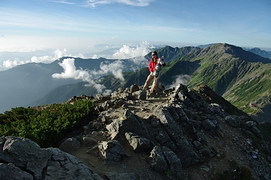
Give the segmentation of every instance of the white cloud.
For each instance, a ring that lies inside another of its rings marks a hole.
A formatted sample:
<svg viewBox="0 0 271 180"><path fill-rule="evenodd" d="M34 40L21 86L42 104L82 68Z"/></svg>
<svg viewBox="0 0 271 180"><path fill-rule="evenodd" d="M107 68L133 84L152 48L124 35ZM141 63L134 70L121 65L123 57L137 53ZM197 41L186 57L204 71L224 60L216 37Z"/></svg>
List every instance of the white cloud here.
<svg viewBox="0 0 271 180"><path fill-rule="evenodd" d="M51 56L33 56L29 59L31 60L17 60L19 59L12 60L8 59L8 60L3 61L2 65L3 69L9 69L15 67L15 66L30 63L51 63L60 58L65 56L74 57L79 57L84 58L84 55L82 54L81 53L76 55L68 54L66 49L56 49L53 53L53 55Z"/></svg>
<svg viewBox="0 0 271 180"><path fill-rule="evenodd" d="M42 56L40 57L34 56L31 58L31 62L40 63L48 63L52 62L52 57L48 56ZM25 63L27 63L26 61Z"/></svg>
<svg viewBox="0 0 271 180"><path fill-rule="evenodd" d="M136 57L140 57L144 56L150 52L154 47L150 44L147 42L145 41L140 44L135 46L136 47L125 45L124 45L115 53L114 53L112 57L118 59L126 59Z"/></svg>
<svg viewBox="0 0 271 180"><path fill-rule="evenodd" d="M81 80L88 83L88 86L93 86L98 92L99 93L109 93L110 91L106 89L104 85L95 82L95 78L96 79L104 75L111 74L113 74L115 78L122 80L124 80L123 74L122 73L122 69L124 68L123 64L119 61L115 61L112 63L102 63L100 66L100 70L96 71L89 71L81 69L77 70L74 64L75 59L73 58L69 58L62 60L64 61L58 64L65 70L61 73L54 73L51 77L58 79L65 79L70 78L78 80Z"/></svg>
<svg viewBox="0 0 271 180"><path fill-rule="evenodd" d="M26 62L28 61L13 60L7 60L5 61L4 61L2 66L3 66L4 69L9 69L14 67L20 65L30 62L31 61Z"/></svg>
<svg viewBox="0 0 271 180"><path fill-rule="evenodd" d="M85 70L77 70L74 64L74 59L72 58L66 58L68 59L64 59L63 62L59 63L59 65L63 68L64 72L60 73L56 73L52 75L53 78L60 79L66 79L70 78L74 79L81 80L88 83L87 87L88 86L92 86L96 89L98 93L103 93L101 92L105 91L105 86L101 84L97 83L93 80L93 75L87 71Z"/></svg>
<svg viewBox="0 0 271 180"><path fill-rule="evenodd" d="M67 55L67 50L65 49L62 50L58 49L54 51L55 57L54 58L58 59L62 57Z"/></svg>
<svg viewBox="0 0 271 180"><path fill-rule="evenodd" d="M85 70L77 70L74 64L74 60L76 59L70 58L66 58L68 59L64 59L63 62L59 63L59 65L63 68L64 72L60 73L55 73L51 76L54 78L59 79L66 79L70 78L78 80L81 80L88 83L87 87L88 86L92 86L96 89L98 93L102 93L104 91L105 87L105 86L95 82L93 79L93 78L92 74Z"/></svg>
<svg viewBox="0 0 271 180"><path fill-rule="evenodd" d="M98 5L111 4L116 3L128 5L133 6L138 6L142 7L147 6L152 2L155 0L87 0L87 6L94 7L96 7Z"/></svg>
<svg viewBox="0 0 271 180"><path fill-rule="evenodd" d="M152 2L155 0L83 0L75 2L71 0L52 0L52 2L64 4L73 5L77 5L91 7L96 7L98 5L102 5L111 4L115 3L128 5L133 6L137 6L142 7L147 6Z"/></svg>
<svg viewBox="0 0 271 180"><path fill-rule="evenodd" d="M169 88L174 88L180 84L182 84L187 85L191 77L188 75L178 75L180 76L176 76L176 78L174 82L170 85L169 84Z"/></svg>
<svg viewBox="0 0 271 180"><path fill-rule="evenodd" d="M93 59L98 59L100 57L96 54L95 54L90 58Z"/></svg>
<svg viewBox="0 0 271 180"><path fill-rule="evenodd" d="M68 59L64 59L63 62L59 63L59 65L63 68L64 72L60 73L61 74L57 73L53 74L52 77L58 79L65 79L67 78L80 79L84 81L89 81L89 79L90 77L88 72L84 70L76 70L76 68L74 64L74 60L76 59L70 58L66 58Z"/></svg>
<svg viewBox="0 0 271 180"><path fill-rule="evenodd" d="M102 75L109 74L107 73L111 73L115 76L114 77L123 81L124 81L123 72L122 74L124 67L121 61L117 61L109 64L104 64L103 62L100 66L101 71L100 69L99 73Z"/></svg>
<svg viewBox="0 0 271 180"><path fill-rule="evenodd" d="M73 2L65 0L53 0L55 1L51 1L54 2L64 4L74 5L76 3L74 2Z"/></svg>

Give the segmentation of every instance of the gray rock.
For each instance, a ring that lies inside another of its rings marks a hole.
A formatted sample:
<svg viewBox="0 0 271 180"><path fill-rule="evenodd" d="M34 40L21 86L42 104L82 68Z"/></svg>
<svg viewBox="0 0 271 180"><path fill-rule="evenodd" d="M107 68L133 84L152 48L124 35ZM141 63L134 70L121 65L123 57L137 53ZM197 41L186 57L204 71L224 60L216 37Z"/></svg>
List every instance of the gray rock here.
<svg viewBox="0 0 271 180"><path fill-rule="evenodd" d="M45 172L44 173L44 178L45 180L58 179L66 179L71 180L75 179L96 180L103 180L100 176L96 174L81 161L79 160L75 157L67 153L63 152L56 148L48 148L52 153L52 157L48 162L48 164Z"/></svg>
<svg viewBox="0 0 271 180"><path fill-rule="evenodd" d="M182 173L183 175L182 169L182 165L180 159L178 157L173 151L166 147L162 147L165 158L168 163L169 169L167 176L171 178L172 179L182 179Z"/></svg>
<svg viewBox="0 0 271 180"><path fill-rule="evenodd" d="M133 98L132 93L128 92L124 92L124 93L119 94L119 99L130 100L134 100L134 96Z"/></svg>
<svg viewBox="0 0 271 180"><path fill-rule="evenodd" d="M175 132L178 133L179 131L179 129L175 119L173 117L170 113L168 109L169 109L169 108L158 106L160 107L157 107L154 113L159 120L160 120L161 124L162 124L166 127L171 130L173 134Z"/></svg>
<svg viewBox="0 0 271 180"><path fill-rule="evenodd" d="M123 148L120 143L116 140L112 140L110 141L105 141L101 142L98 146L99 151L102 158L107 161L120 161L127 156L123 149Z"/></svg>
<svg viewBox="0 0 271 180"><path fill-rule="evenodd" d="M258 127L258 123L254 121L248 120L250 121L246 121L244 125L244 128L250 131L255 135L258 137L262 138L262 134Z"/></svg>
<svg viewBox="0 0 271 180"><path fill-rule="evenodd" d="M155 146L151 152L149 157L150 161L150 164L151 168L155 170L156 171L161 172L165 172L168 168L168 166L165 158L163 154L162 148L159 146Z"/></svg>
<svg viewBox="0 0 271 180"><path fill-rule="evenodd" d="M92 147L98 144L98 141L95 139L91 137L85 136L87 137L83 137L82 140L82 141L85 146Z"/></svg>
<svg viewBox="0 0 271 180"><path fill-rule="evenodd" d="M170 112L173 110L169 110L173 107L157 107L157 108L154 113L159 120L162 125L162 128L166 131L161 131L162 134L159 133L158 138L160 135L164 135L165 138L167 136L171 139L169 140L175 143L170 145L163 144L161 145L165 145L170 148L174 150L176 150L176 147L173 146L179 146L183 133L183 131L178 121L179 120L174 119L174 115L173 117ZM164 139L166 139L162 137L164 136L161 137Z"/></svg>
<svg viewBox="0 0 271 180"><path fill-rule="evenodd" d="M108 172L107 174L106 172L106 177L110 180L140 180L140 176L138 174L134 173L120 173Z"/></svg>
<svg viewBox="0 0 271 180"><path fill-rule="evenodd" d="M151 152L150 157L149 155L151 168L152 168L156 171L161 172L166 172L167 177L171 179L182 179L182 173L183 175L182 169L182 165L180 160L176 154L171 150L168 148L164 146L162 148L158 146L155 146Z"/></svg>
<svg viewBox="0 0 271 180"><path fill-rule="evenodd" d="M181 93L183 96L187 96L189 93L188 92L188 88L184 85L183 84L179 84L176 88L174 94L177 95L179 94L177 93Z"/></svg>
<svg viewBox="0 0 271 180"><path fill-rule="evenodd" d="M0 179L3 180L33 180L33 176L27 172L26 172L15 166L11 163L8 164L0 163Z"/></svg>
<svg viewBox="0 0 271 180"><path fill-rule="evenodd" d="M24 169L33 174L35 179L41 179L42 177L42 172L46 165L52 154L49 150L43 149L40 148L39 145L32 141L28 139L11 137L6 137L6 139L5 143L3 147L3 153L7 156L13 161L9 162L12 163L16 166L20 168Z"/></svg>
<svg viewBox="0 0 271 180"><path fill-rule="evenodd" d="M136 135L130 132L126 133L125 132L125 136L128 141L130 145L136 153L137 152L150 152L153 147L153 145L150 140Z"/></svg>
<svg viewBox="0 0 271 180"><path fill-rule="evenodd" d="M196 152L193 147L194 146L190 144L186 137L182 137L178 144L178 152L176 152L182 163L183 167L187 167L198 163L201 161L199 156Z"/></svg>
<svg viewBox="0 0 271 180"><path fill-rule="evenodd" d="M96 99L102 101L106 101L110 99L110 96L108 95L105 96L100 94L97 94L95 97Z"/></svg>
<svg viewBox="0 0 271 180"><path fill-rule="evenodd" d="M138 99L141 100L146 100L147 96L147 91L143 90L141 90L134 92L133 95L134 96Z"/></svg>
<svg viewBox="0 0 271 180"><path fill-rule="evenodd" d="M6 137L4 144L0 150L0 154L8 157L7 160L11 160L4 164L0 164L0 179L19 179L46 179L50 180L55 179L81 179L98 180L103 179L96 174L79 160L75 157L56 148L52 148L42 149L34 142L28 139L22 138L10 137ZM2 175L5 178L1 178Z"/></svg>
<svg viewBox="0 0 271 180"><path fill-rule="evenodd" d="M222 117L223 117L225 113L223 109L219 104L215 103L211 103L209 107L212 112L217 114Z"/></svg>
<svg viewBox="0 0 271 180"><path fill-rule="evenodd" d="M164 146L170 147L170 148L175 150L177 149L176 145L165 130L161 129L158 129L158 132L155 133L154 136L157 142L158 140L159 144L163 145Z"/></svg>
<svg viewBox="0 0 271 180"><path fill-rule="evenodd" d="M130 92L133 93L139 90L140 89L138 85L134 84L130 86Z"/></svg>
<svg viewBox="0 0 271 180"><path fill-rule="evenodd" d="M109 101L106 101L100 105L100 109L105 110L107 110L114 105L113 104L112 102L108 100Z"/></svg>
<svg viewBox="0 0 271 180"><path fill-rule="evenodd" d="M234 115L230 115L225 117L225 122L229 125L233 127L241 127L241 123L242 125L240 118L238 116Z"/></svg>
<svg viewBox="0 0 271 180"><path fill-rule="evenodd" d="M106 128L108 131L111 137L111 139L115 139L123 136L127 132L132 132L136 133L145 137L148 137L148 132L146 127L141 118L140 118L133 113L129 110L126 110L124 113L123 117L113 120L113 122L106 126Z"/></svg>
<svg viewBox="0 0 271 180"><path fill-rule="evenodd" d="M116 109L117 108L122 106L127 103L124 101L126 100L121 99L117 99L119 100L114 101L114 105Z"/></svg>
<svg viewBox="0 0 271 180"><path fill-rule="evenodd" d="M75 151L79 149L81 144L76 138L72 137L73 138L68 138L65 140L64 141L59 147L62 151L69 152Z"/></svg>
<svg viewBox="0 0 271 180"><path fill-rule="evenodd" d="M217 121L208 119L207 119L203 121L202 124L202 125L204 129L209 131L216 130L217 130L218 126L217 125Z"/></svg>

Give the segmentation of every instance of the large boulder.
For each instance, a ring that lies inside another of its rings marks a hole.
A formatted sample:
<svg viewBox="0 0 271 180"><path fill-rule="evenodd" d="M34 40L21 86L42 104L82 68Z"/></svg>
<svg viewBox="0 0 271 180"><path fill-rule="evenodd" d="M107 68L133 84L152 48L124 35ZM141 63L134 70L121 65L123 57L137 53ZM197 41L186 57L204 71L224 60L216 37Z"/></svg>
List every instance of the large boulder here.
<svg viewBox="0 0 271 180"><path fill-rule="evenodd" d="M130 92L133 93L139 90L140 89L138 85L134 84L130 86Z"/></svg>
<svg viewBox="0 0 271 180"><path fill-rule="evenodd" d="M111 137L111 139L117 139L121 137L124 137L124 134L127 132L132 132L136 133L145 137L147 136L147 137L149 136L148 133L147 129L142 119L137 116L129 110L126 110L123 115L123 116L118 119L114 119L113 122L106 126L106 128L108 131Z"/></svg>
<svg viewBox="0 0 271 180"><path fill-rule="evenodd" d="M151 152L149 157L150 163L151 168L155 170L156 171L160 172L164 172L168 169L166 160L163 153L162 148L159 146L155 146Z"/></svg>
<svg viewBox="0 0 271 180"><path fill-rule="evenodd" d="M44 179L77 179L96 180L103 180L100 176L95 173L81 161L75 157L56 148L50 148L48 149L52 152L52 156L48 162L47 167L44 172Z"/></svg>
<svg viewBox="0 0 271 180"><path fill-rule="evenodd" d="M159 146L155 146L151 152L149 157L151 168L152 168L156 171L165 173L166 171L166 175L171 179L182 179L182 173L183 175L182 169L182 165L181 161L175 153L171 150L165 146L161 147Z"/></svg>
<svg viewBox="0 0 271 180"><path fill-rule="evenodd" d="M30 140L25 138L9 137L0 138L0 162L5 162L0 164L0 180L11 179L75 179L87 179L91 180L102 179L99 175L96 174L79 160L75 157L56 148L40 148L40 146L34 142Z"/></svg>
<svg viewBox="0 0 271 180"><path fill-rule="evenodd" d="M80 144L81 144L76 138L72 137L70 138L68 138L63 141L59 147L62 151L69 152L71 152L79 149L80 148Z"/></svg>
<svg viewBox="0 0 271 180"><path fill-rule="evenodd" d="M7 163L12 163L16 166L26 171L31 173L34 177L36 179L41 179L43 170L47 165L48 161L51 157L52 156L52 152L50 150L46 149L41 149L38 144L28 139L11 137L7 137L4 142L2 150L0 152L3 156L7 156L10 161L10 162Z"/></svg>
<svg viewBox="0 0 271 180"><path fill-rule="evenodd" d="M147 98L147 91L143 90L141 90L134 92L133 95L134 96L138 99L141 100L146 100Z"/></svg>
<svg viewBox="0 0 271 180"><path fill-rule="evenodd" d="M15 180L22 180L20 179L27 180L33 180L33 176L29 173L25 171L24 171L17 167L13 164L11 163L7 164L3 163L0 163L0 179L3 180L7 179L8 180L10 179Z"/></svg>
<svg viewBox="0 0 271 180"><path fill-rule="evenodd" d="M120 143L116 140L112 140L110 141L104 141L99 144L98 147L100 154L104 160L109 161L120 161L127 156L123 149L123 148Z"/></svg>
<svg viewBox="0 0 271 180"><path fill-rule="evenodd" d="M125 133L125 136L130 145L136 153L137 152L150 152L151 148L152 150L153 144L149 139L142 137L136 135L136 134L130 132L126 132L128 133Z"/></svg>

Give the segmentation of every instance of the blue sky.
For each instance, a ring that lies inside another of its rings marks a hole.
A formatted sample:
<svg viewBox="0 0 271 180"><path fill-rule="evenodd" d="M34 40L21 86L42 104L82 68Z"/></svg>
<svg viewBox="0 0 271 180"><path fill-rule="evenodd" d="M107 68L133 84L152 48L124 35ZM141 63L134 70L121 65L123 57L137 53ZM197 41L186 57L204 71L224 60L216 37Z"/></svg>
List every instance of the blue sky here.
<svg viewBox="0 0 271 180"><path fill-rule="evenodd" d="M222 42L244 47L252 47L271 48L271 0L265 0L168 0L57 0L0 0L0 52L31 52L46 49L67 49L77 53L90 51L102 45L130 44L144 42L148 42L154 45L159 44L165 44L174 46L189 45L196 45Z"/></svg>

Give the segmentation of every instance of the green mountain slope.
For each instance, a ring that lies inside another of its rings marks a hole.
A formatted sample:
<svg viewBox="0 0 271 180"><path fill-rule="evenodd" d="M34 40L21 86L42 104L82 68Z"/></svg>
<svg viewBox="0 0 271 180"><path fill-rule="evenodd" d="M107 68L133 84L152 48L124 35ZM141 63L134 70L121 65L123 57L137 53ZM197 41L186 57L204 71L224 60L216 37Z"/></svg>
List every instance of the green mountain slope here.
<svg viewBox="0 0 271 180"><path fill-rule="evenodd" d="M86 86L86 83L82 82L80 82L78 83L65 85L58 87L51 91L45 96L38 100L28 105L33 106L44 105L57 103L62 102L64 102L68 100L74 96L79 96L83 95L92 96L96 94L97 94L97 90L93 87Z"/></svg>
<svg viewBox="0 0 271 180"><path fill-rule="evenodd" d="M206 84L219 94L241 109L250 114L253 114L260 110L265 104L263 101L261 105L251 106L260 99L265 99L266 103L270 100L268 98L271 93L270 85L271 65L267 59L250 53L241 49L241 48L226 44L217 44L207 48L202 50L202 52L196 57L189 60L191 61L200 60L201 65L192 75L189 84L192 87L199 84Z"/></svg>

